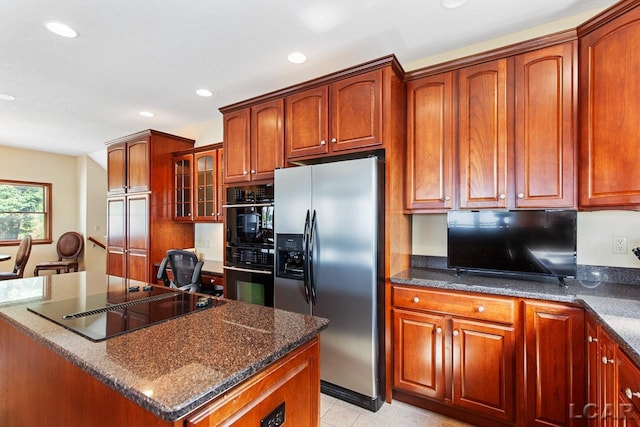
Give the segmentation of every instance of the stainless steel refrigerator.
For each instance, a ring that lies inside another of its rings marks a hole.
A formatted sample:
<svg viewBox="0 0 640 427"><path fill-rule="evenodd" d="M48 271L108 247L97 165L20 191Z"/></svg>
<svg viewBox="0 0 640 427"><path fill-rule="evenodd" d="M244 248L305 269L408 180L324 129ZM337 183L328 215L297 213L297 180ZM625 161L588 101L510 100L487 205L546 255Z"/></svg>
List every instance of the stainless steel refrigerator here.
<svg viewBox="0 0 640 427"><path fill-rule="evenodd" d="M379 272L382 264L383 234L379 231L383 220L383 165L376 157L275 170L274 183L274 225L276 241L276 269L274 291L274 307L329 318L329 326L321 335L321 387L323 392L374 411L382 405L384 388L382 382L380 337L383 316L379 306L383 304L382 290L383 284Z"/></svg>

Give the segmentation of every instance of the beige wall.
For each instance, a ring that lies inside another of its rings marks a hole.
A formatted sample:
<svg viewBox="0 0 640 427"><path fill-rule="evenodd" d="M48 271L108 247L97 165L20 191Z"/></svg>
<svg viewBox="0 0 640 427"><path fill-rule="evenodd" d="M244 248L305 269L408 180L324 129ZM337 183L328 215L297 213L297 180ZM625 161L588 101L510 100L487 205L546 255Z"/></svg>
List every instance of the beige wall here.
<svg viewBox="0 0 640 427"><path fill-rule="evenodd" d="M0 146L0 156L4 161L0 174L0 178L7 179L52 183L52 233L53 243L46 245L34 245L25 272L25 276L32 276L36 263L57 259L56 242L59 236L66 231L78 231L86 236L83 223L95 224L95 220L87 221L81 218L86 214L95 216L103 230L106 226L106 213L100 215L95 212L106 212L105 191L98 195L97 183L101 180L106 182L106 172L94 163L90 164L85 158L55 154L10 147ZM9 247L2 250L15 255L17 247ZM81 262L94 262L92 257L83 256ZM12 264L0 265L3 270L12 269ZM80 206L86 201L91 206L88 210ZM86 196L78 197L79 193ZM80 163L86 163L83 168Z"/></svg>

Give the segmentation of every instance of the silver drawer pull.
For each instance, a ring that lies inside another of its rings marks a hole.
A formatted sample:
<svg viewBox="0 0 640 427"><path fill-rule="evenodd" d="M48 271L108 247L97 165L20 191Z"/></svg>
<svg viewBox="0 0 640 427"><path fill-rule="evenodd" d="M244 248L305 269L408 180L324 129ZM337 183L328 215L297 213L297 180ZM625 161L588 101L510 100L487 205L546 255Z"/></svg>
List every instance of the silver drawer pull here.
<svg viewBox="0 0 640 427"><path fill-rule="evenodd" d="M453 332L453 336L458 336L459 334L458 330L454 330Z"/></svg>
<svg viewBox="0 0 640 427"><path fill-rule="evenodd" d="M477 310L478 312L483 313L485 311L485 307L483 306L479 306Z"/></svg>
<svg viewBox="0 0 640 427"><path fill-rule="evenodd" d="M603 356L602 359L603 364L613 364L614 362L614 360L613 359L609 359L605 356Z"/></svg>
<svg viewBox="0 0 640 427"><path fill-rule="evenodd" d="M632 399L633 397L640 398L640 392L634 392L629 388L627 387L625 390L625 394L628 399Z"/></svg>
<svg viewBox="0 0 640 427"><path fill-rule="evenodd" d="M588 336L588 342L592 343L593 342L598 342L598 339L591 336Z"/></svg>
<svg viewBox="0 0 640 427"><path fill-rule="evenodd" d="M416 303L418 303L420 300L417 296L413 298L413 302Z"/></svg>
<svg viewBox="0 0 640 427"><path fill-rule="evenodd" d="M439 334L443 333L442 332L442 328L438 327L436 329L436 333Z"/></svg>

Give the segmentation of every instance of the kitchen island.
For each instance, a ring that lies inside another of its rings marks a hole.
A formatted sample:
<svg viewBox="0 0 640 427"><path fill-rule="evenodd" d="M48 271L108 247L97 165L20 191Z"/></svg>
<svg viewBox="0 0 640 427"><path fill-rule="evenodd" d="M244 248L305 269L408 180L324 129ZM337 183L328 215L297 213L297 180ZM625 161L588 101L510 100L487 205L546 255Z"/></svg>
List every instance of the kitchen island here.
<svg viewBox="0 0 640 427"><path fill-rule="evenodd" d="M227 300L222 305L189 314L97 342L86 338L28 310L29 305L73 299L81 295L98 295L131 284L110 276L80 272L2 282L0 293L0 425L103 425L186 426L213 425L225 420L257 420L257 426L265 416L279 416L277 408L289 419L300 425L319 425L319 334L329 322L325 319Z"/></svg>

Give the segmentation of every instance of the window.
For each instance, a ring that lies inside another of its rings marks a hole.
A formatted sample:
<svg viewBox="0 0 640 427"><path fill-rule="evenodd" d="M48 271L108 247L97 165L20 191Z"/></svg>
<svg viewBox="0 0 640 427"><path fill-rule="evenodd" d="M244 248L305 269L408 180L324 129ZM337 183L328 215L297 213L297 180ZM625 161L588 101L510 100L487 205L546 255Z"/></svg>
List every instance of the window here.
<svg viewBox="0 0 640 427"><path fill-rule="evenodd" d="M48 183L24 182L18 181L0 180L0 246L17 245L25 235L31 234L34 243L51 243L51 192L52 184Z"/></svg>

